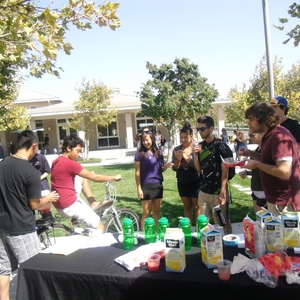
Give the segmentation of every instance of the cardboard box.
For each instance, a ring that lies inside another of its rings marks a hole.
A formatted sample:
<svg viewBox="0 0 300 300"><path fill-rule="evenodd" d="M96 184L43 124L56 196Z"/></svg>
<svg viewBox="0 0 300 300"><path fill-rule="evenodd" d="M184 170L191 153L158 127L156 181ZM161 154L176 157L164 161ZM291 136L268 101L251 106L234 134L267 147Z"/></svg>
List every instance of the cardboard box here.
<svg viewBox="0 0 300 300"><path fill-rule="evenodd" d="M222 235L220 231L215 230L215 228L210 224L209 224L201 230L201 251L202 261L207 267L208 268L216 268L216 264L218 260L223 259L223 254Z"/></svg>
<svg viewBox="0 0 300 300"><path fill-rule="evenodd" d="M282 244L283 242L283 238L281 221L277 216L273 215L265 218L265 231L266 251L268 253L275 253L274 244Z"/></svg>
<svg viewBox="0 0 300 300"><path fill-rule="evenodd" d="M167 228L166 231L164 238L165 248L165 257L166 271L169 272L177 272L182 273L184 270L186 266L185 251L185 238L181 228Z"/></svg>
<svg viewBox="0 0 300 300"><path fill-rule="evenodd" d="M256 221L260 229L264 230L264 224L265 218L274 215L267 210L268 209L263 208L257 212L256 215Z"/></svg>
<svg viewBox="0 0 300 300"><path fill-rule="evenodd" d="M281 217L282 224L283 238L283 243L288 247L298 247L299 245L299 216L297 212L293 213L294 212L284 212Z"/></svg>

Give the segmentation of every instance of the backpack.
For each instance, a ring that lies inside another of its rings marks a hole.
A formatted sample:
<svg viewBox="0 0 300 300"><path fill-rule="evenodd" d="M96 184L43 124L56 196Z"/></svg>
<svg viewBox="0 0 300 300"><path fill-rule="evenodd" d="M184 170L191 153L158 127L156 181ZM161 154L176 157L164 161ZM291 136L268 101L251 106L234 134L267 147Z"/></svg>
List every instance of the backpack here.
<svg viewBox="0 0 300 300"><path fill-rule="evenodd" d="M222 141L219 139L215 139L214 142L214 148L216 151L215 156L216 154L217 159L221 162L220 151L220 143L221 145ZM230 169L229 167L228 176L228 181L230 181L235 175L236 174L235 167L231 167ZM225 144L227 143L222 142L228 147L228 148L231 153L232 153L231 149Z"/></svg>

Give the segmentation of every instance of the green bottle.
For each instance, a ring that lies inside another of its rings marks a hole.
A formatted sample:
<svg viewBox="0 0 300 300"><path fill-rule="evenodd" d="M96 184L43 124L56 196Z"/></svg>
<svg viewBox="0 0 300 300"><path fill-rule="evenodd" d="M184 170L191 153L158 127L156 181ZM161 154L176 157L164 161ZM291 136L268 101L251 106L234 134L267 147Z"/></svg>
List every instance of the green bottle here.
<svg viewBox="0 0 300 300"><path fill-rule="evenodd" d="M126 250L130 250L133 249L134 245L134 229L132 220L128 218L124 218L122 221L122 222L123 242L125 251Z"/></svg>
<svg viewBox="0 0 300 300"><path fill-rule="evenodd" d="M166 231L166 228L170 227L169 226L169 222L167 218L165 217L163 217L158 220L158 240L163 241L164 241L164 236Z"/></svg>
<svg viewBox="0 0 300 300"><path fill-rule="evenodd" d="M189 218L184 217L186 218L181 218L179 221L179 228L182 228L183 233L184 231L185 239L185 250L188 251L191 249L192 237L191 227Z"/></svg>
<svg viewBox="0 0 300 300"><path fill-rule="evenodd" d="M156 228L154 220L152 217L149 217L144 220L144 230L145 242L148 243L155 243L156 241Z"/></svg>
<svg viewBox="0 0 300 300"><path fill-rule="evenodd" d="M200 248L201 246L201 231L206 225L207 227L208 221L208 219L206 215L199 215L197 219L197 241Z"/></svg>

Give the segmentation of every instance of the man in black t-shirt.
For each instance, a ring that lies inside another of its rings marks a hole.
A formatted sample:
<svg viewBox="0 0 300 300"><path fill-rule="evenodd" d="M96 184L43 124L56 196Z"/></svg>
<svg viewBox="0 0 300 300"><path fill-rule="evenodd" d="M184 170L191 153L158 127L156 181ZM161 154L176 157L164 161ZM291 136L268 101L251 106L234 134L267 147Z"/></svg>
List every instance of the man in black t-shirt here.
<svg viewBox="0 0 300 300"><path fill-rule="evenodd" d="M298 121L287 117L288 111L289 110L288 103L287 99L281 96L277 96L272 99L271 99L270 103L275 110L280 119L280 125L284 127L289 130L294 137L298 145L298 149L300 152L300 125Z"/></svg>
<svg viewBox="0 0 300 300"><path fill-rule="evenodd" d="M220 205L221 210L226 220L226 224L223 228L225 234L233 233L230 221L228 207L229 203L228 182L228 169L223 164L220 155L224 158L233 157L232 151L227 144L220 140L215 138L213 134L214 126L214 120L209 116L199 117L197 121L198 125L197 129L203 140L200 144L202 147L201 151L194 161L195 166L198 171L201 171L202 184L198 198L199 200L199 205L201 214L205 214L210 220L212 217L216 225L218 221L214 208L215 206Z"/></svg>
<svg viewBox="0 0 300 300"><path fill-rule="evenodd" d="M28 161L33 158L38 148L38 139L37 134L29 130L20 133L17 141L18 150L16 154L6 157L0 164L0 299L9 299L9 289L10 275L20 264L36 254L40 251L40 243L36 233L35 218L34 211L46 203L57 201L58 195L54 192L40 199L41 194L40 181L40 174Z"/></svg>

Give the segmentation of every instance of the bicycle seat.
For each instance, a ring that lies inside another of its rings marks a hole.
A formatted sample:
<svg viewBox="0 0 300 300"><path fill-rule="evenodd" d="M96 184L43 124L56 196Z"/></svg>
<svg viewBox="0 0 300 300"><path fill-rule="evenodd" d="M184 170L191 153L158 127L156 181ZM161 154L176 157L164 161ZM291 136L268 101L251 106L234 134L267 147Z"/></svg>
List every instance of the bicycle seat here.
<svg viewBox="0 0 300 300"><path fill-rule="evenodd" d="M96 214L98 214L102 212L106 209L110 207L113 204L114 200L105 200L100 203L93 209Z"/></svg>

